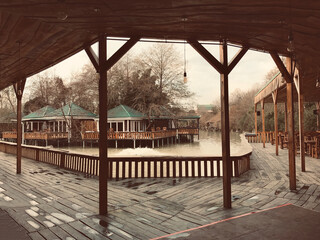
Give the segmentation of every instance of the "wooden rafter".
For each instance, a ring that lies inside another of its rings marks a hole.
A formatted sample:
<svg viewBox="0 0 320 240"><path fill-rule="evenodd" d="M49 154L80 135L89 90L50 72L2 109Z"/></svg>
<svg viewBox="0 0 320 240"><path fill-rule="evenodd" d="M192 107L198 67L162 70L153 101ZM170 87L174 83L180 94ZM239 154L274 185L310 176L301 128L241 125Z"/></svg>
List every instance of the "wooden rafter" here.
<svg viewBox="0 0 320 240"><path fill-rule="evenodd" d="M279 102L277 101L278 97L278 89L275 89L272 93L273 102L275 103Z"/></svg>
<svg viewBox="0 0 320 240"><path fill-rule="evenodd" d="M93 50L91 46L90 46L86 48L85 49L85 50L90 60L98 73L99 73L99 59L95 52Z"/></svg>
<svg viewBox="0 0 320 240"><path fill-rule="evenodd" d="M249 49L248 47L242 47L234 57L228 65L228 72L229 74L238 63L246 53Z"/></svg>
<svg viewBox="0 0 320 240"><path fill-rule="evenodd" d="M202 57L212 66L221 74L225 73L226 71L225 67L207 50L196 40L194 39L188 39L187 41Z"/></svg>
<svg viewBox="0 0 320 240"><path fill-rule="evenodd" d="M132 37L116 52L105 62L105 68L107 71L116 63L134 46L140 39L139 37Z"/></svg>
<svg viewBox="0 0 320 240"><path fill-rule="evenodd" d="M14 87L15 94L18 100L20 98L21 100L23 93L26 81L26 79L24 79L14 84L13 85L13 89Z"/></svg>
<svg viewBox="0 0 320 240"><path fill-rule="evenodd" d="M270 54L278 68L284 78L287 83L291 83L293 82L293 78L291 72L290 74L280 58L278 54L274 51L270 51Z"/></svg>
<svg viewBox="0 0 320 240"><path fill-rule="evenodd" d="M103 70L107 71L123 57L139 40L141 38L137 37L132 37L121 47L108 59L104 61L100 62L99 59L99 58L95 53L91 47L86 47L85 50L87 54L93 65L98 73L100 73L101 68L103 68Z"/></svg>

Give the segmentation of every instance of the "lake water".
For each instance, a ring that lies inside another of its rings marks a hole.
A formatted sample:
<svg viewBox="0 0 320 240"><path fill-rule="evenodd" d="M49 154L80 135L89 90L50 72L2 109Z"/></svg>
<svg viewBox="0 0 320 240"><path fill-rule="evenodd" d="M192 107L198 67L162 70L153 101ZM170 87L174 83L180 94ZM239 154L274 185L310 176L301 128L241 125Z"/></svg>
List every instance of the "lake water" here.
<svg viewBox="0 0 320 240"><path fill-rule="evenodd" d="M156 148L135 148L137 149L129 148L124 149L122 148L117 149L113 148L109 148L108 151L109 156L221 156L221 132L210 132L200 131L200 140L196 137L194 143L185 143L169 145L165 145L164 147ZM231 155L240 155L245 154L251 151L252 149L250 145L245 138L243 134L231 132L230 134L231 144L230 143L231 151ZM92 155L98 155L98 147L88 147L84 148L80 147L71 147L62 149L72 152L87 154Z"/></svg>

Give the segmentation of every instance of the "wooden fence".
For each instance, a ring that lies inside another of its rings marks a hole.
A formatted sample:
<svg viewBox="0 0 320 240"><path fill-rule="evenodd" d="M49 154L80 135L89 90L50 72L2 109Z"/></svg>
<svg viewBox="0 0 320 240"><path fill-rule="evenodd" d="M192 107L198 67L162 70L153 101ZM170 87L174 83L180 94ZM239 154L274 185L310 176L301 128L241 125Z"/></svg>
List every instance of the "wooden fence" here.
<svg viewBox="0 0 320 240"><path fill-rule="evenodd" d="M222 177L222 157L180 157L170 156L168 157L109 157L108 174L109 179L140 178L167 178L171 177L175 178L180 177ZM71 153L59 150L55 150L32 146L22 146L22 155L23 157L50 164L66 169L83 173L89 176L99 176L99 158L95 156ZM231 156L233 176L237 177L250 169L250 153L238 156ZM16 144L0 141L0 151L11 154L16 154Z"/></svg>
<svg viewBox="0 0 320 240"><path fill-rule="evenodd" d="M24 135L24 139L31 139L40 140L59 139L67 139L68 137L68 133L66 132L25 132ZM5 139L16 139L17 137L17 132L3 132L1 136Z"/></svg>
<svg viewBox="0 0 320 240"><path fill-rule="evenodd" d="M113 140L148 140L165 138L172 137L176 136L176 131L174 130L159 130L161 131L156 131L150 132L152 131L146 132L108 132L108 139ZM85 140L98 140L99 138L99 133L97 132L86 132L82 133L82 139Z"/></svg>
<svg viewBox="0 0 320 240"><path fill-rule="evenodd" d="M265 142L268 143L272 143L273 145L275 137L275 133L271 131L269 131L264 133L266 134L264 135L263 132L258 132L254 134L250 134L246 135L246 137L249 143L262 143L263 141L264 136L265 136Z"/></svg>

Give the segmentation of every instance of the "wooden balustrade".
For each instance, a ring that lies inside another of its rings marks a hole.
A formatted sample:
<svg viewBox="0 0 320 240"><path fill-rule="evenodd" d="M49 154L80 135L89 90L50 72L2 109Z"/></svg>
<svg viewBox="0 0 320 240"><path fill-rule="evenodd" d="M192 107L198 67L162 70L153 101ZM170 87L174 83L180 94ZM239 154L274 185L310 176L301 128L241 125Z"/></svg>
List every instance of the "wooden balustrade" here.
<svg viewBox="0 0 320 240"><path fill-rule="evenodd" d="M221 177L222 169L222 157L180 157L171 156L167 157L109 157L109 173L106 173L110 179L137 178L147 178L182 177ZM22 146L22 156L27 158L57 166L66 169L83 173L89 176L98 176L99 172L99 158L95 156L71 153L59 150L54 150L41 147L29 146ZM239 176L250 169L250 153L238 156L232 156L233 176ZM16 144L0 141L0 151L12 154L16 154Z"/></svg>
<svg viewBox="0 0 320 240"><path fill-rule="evenodd" d="M263 132L259 132L250 134L246 134L246 139L247 139L249 143L263 143L263 137L265 137L265 142L273 144L275 141L275 136L274 132L270 131L267 132L266 131L264 136ZM279 136L283 133L279 132ZM279 142L280 144L280 141Z"/></svg>
<svg viewBox="0 0 320 240"><path fill-rule="evenodd" d="M305 132L304 136L305 154L315 158L319 158L320 156L320 133L318 132ZM249 143L262 143L263 141L263 133L261 132L256 133L258 134L246 134L246 137ZM288 144L288 134L285 132L279 132L278 139L279 144L281 149L286 148ZM272 144L275 142L275 136L274 132L266 132L266 143L268 142ZM295 150L296 154L300 151L300 147L299 134L297 131L294 136L295 138Z"/></svg>
<svg viewBox="0 0 320 240"><path fill-rule="evenodd" d="M25 132L24 135L24 139L32 139L41 140L58 139L64 139L68 138L68 133L66 132ZM6 139L16 139L17 137L17 133L15 132L3 132L3 138Z"/></svg>
<svg viewBox="0 0 320 240"><path fill-rule="evenodd" d="M176 136L176 131L174 130L160 130L162 131L144 132L108 132L108 139L113 140L122 140L120 139L126 140L124 139L133 140L147 140L158 139ZM82 139L85 140L98 140L99 138L99 133L97 132L86 132L82 133Z"/></svg>
<svg viewBox="0 0 320 240"><path fill-rule="evenodd" d="M199 129L197 128L179 128L178 130L178 134L187 135L198 135L199 133Z"/></svg>
<svg viewBox="0 0 320 240"><path fill-rule="evenodd" d="M16 139L17 137L17 132L3 132L2 135L3 138L6 139Z"/></svg>

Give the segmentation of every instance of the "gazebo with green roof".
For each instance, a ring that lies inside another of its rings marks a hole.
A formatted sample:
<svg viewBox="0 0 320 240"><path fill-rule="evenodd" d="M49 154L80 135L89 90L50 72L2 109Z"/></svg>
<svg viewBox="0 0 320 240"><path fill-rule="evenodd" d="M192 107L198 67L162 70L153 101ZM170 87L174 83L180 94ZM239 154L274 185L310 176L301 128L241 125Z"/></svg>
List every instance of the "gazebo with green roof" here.
<svg viewBox="0 0 320 240"><path fill-rule="evenodd" d="M122 132L141 132L146 131L147 124L146 117L144 114L128 106L124 105L120 105L108 111L108 126L111 131Z"/></svg>
<svg viewBox="0 0 320 240"><path fill-rule="evenodd" d="M43 125L46 121L44 118L48 116L48 114L56 110L56 109L48 105L34 112L30 113L22 118L22 122L24 123L24 127L25 131L35 131L35 130L39 131L41 130Z"/></svg>

